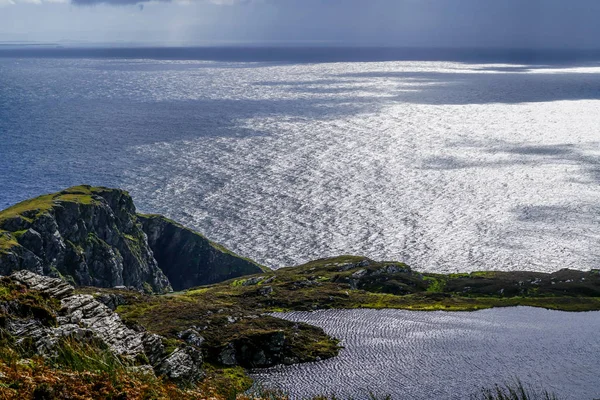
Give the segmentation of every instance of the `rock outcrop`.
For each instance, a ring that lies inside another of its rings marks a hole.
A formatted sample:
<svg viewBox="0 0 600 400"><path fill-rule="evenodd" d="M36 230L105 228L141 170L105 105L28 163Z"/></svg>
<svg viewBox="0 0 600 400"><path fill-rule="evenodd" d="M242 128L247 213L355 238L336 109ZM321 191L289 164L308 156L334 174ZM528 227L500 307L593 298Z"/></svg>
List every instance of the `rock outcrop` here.
<svg viewBox="0 0 600 400"><path fill-rule="evenodd" d="M168 280L158 266L147 243L147 239L137 219L135 207L130 196L122 190L79 186L54 194L43 196L20 203L0 213L0 274L6 275L16 270L25 269L41 274L64 278L78 285L105 287L126 286L158 292L165 292L171 289Z"/></svg>
<svg viewBox="0 0 600 400"><path fill-rule="evenodd" d="M218 360L221 364L229 366L240 365L246 368L259 368L270 367L279 364L289 364L296 363L299 361L290 357L286 357L287 352L284 347L286 338L284 332L269 332L262 334L257 334L250 337L245 337L237 339L229 343L218 355Z"/></svg>
<svg viewBox="0 0 600 400"><path fill-rule="evenodd" d="M137 214L132 199L126 191L99 187L79 186L26 201L0 212L0 274L4 275L23 269L47 276L61 277L78 286L113 287L123 286L149 292L162 293L207 284L215 283L245 275L263 272L258 264L238 256L201 235L161 216Z"/></svg>
<svg viewBox="0 0 600 400"><path fill-rule="evenodd" d="M159 215L138 215L139 218L148 237L148 242L161 269L167 276L174 290L183 290L191 287L216 283L245 275L260 273L264 270L257 264L234 254L218 244L212 242L200 234L184 227L177 223Z"/></svg>
<svg viewBox="0 0 600 400"><path fill-rule="evenodd" d="M52 301L57 300L61 302L52 324L32 313L26 316L10 310L15 304L10 302L3 307L3 328L20 342L27 341L33 345L36 354L50 358L54 357L62 339L72 338L81 343L99 343L108 348L112 353L133 364L139 364L140 360L147 360L147 366L152 368L156 373L178 382L195 382L203 376L202 364L203 358L200 350L193 346L183 345L170 352L166 352L162 336L147 332L142 329L133 329L127 326L116 313L91 295L73 294L74 288L60 279L38 275L29 271L24 270L11 274L10 280L21 284L30 290L41 293Z"/></svg>

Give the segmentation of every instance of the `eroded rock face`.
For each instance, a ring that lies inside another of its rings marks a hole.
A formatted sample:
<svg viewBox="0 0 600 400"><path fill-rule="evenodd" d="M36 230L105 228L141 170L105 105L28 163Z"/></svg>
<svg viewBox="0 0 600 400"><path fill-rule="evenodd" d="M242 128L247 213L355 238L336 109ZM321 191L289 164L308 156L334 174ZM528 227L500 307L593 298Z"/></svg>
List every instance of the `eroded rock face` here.
<svg viewBox="0 0 600 400"><path fill-rule="evenodd" d="M4 211L0 223L0 230L11 237L5 239L5 243L15 243L0 253L0 274L8 274L20 268L51 276L63 276L78 285L87 286L110 287L123 285L143 289L148 287L157 293L171 290L168 279L159 268L147 243L147 239L137 219L135 207L130 196L122 190L82 186L69 189L52 195L48 195L22 203Z"/></svg>
<svg viewBox="0 0 600 400"><path fill-rule="evenodd" d="M235 340L222 349L218 356L218 360L221 364L229 366L238 365L248 368L255 368L268 367L286 362L290 360L286 355L284 347L285 343L285 335L282 331L260 335L255 335L251 337Z"/></svg>
<svg viewBox="0 0 600 400"><path fill-rule="evenodd" d="M36 318L10 318L11 310L3 310L9 317L5 323L5 328L20 341L30 341L39 355L53 357L62 338L71 338L81 342L100 342L107 346L113 353L131 361L146 359L157 374L164 375L175 381L188 382L195 382L203 376L202 365L203 360L200 352L192 346L183 346L167 355L161 336L141 330L135 330L126 326L119 316L108 307L90 295L73 294L74 288L60 279L38 275L29 271L19 271L11 274L11 279L24 285L30 289L34 290L61 301L54 326Z"/></svg>
<svg viewBox="0 0 600 400"><path fill-rule="evenodd" d="M159 215L138 215L144 230L148 236L148 242L160 267L167 276L174 290L182 290L197 286L215 283L238 277L262 272L260 266L253 262L235 255L219 245L210 241L202 235Z"/></svg>

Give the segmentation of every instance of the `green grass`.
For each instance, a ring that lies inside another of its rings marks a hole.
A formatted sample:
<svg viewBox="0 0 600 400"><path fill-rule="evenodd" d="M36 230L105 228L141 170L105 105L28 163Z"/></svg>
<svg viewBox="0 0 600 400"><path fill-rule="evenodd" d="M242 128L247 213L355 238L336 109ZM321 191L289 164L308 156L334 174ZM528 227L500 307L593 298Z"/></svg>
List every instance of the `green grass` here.
<svg viewBox="0 0 600 400"><path fill-rule="evenodd" d="M57 347L57 355L50 360L55 367L64 368L74 371L83 372L87 371L113 374L124 371L126 366L123 362L106 347L98 343L92 344L79 342L73 339L63 339Z"/></svg>
<svg viewBox="0 0 600 400"><path fill-rule="evenodd" d="M441 293L443 292L446 285L447 280L446 277L440 277L440 278L432 276L425 276L424 279L429 282L429 286L428 286L426 291L430 293Z"/></svg>
<svg viewBox="0 0 600 400"><path fill-rule="evenodd" d="M19 244L16 237L10 232L6 231L0 229L0 254L5 254L11 251L11 249L17 246L19 246Z"/></svg>
<svg viewBox="0 0 600 400"><path fill-rule="evenodd" d="M8 220L19 218L22 222L18 231L14 232L10 232L5 229L0 229L0 254L6 254L12 251L14 248L19 246L18 239L26 230L22 228L33 222L37 218L51 211L54 206L62 202L71 202L86 205L97 203L93 196L98 195L110 189L99 187L84 186L75 186L57 193L43 195L35 198L23 201L4 210L0 211L0 225Z"/></svg>
<svg viewBox="0 0 600 400"><path fill-rule="evenodd" d="M110 189L99 187L94 187L83 185L69 188L57 193L43 195L38 197L21 202L0 212L0 221L15 217L19 217L30 221L34 218L50 210L57 202L74 202L82 204L92 204L97 201L91 196L100 194Z"/></svg>

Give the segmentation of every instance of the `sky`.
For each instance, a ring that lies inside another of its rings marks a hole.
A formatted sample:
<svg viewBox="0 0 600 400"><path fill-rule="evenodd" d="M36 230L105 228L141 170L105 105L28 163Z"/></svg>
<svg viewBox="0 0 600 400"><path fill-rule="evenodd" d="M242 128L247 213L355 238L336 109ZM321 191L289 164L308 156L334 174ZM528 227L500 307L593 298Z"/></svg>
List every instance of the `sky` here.
<svg viewBox="0 0 600 400"><path fill-rule="evenodd" d="M73 43L149 44L153 45L286 44L378 45L404 47L468 47L543 48L600 48L600 0L159 0L0 0L0 41L31 41Z"/></svg>

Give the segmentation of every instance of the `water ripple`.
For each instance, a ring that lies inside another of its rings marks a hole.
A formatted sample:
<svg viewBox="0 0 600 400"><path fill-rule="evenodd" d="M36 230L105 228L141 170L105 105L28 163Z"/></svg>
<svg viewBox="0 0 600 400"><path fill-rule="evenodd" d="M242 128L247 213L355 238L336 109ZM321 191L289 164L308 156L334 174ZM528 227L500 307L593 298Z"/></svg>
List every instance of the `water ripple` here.
<svg viewBox="0 0 600 400"><path fill-rule="evenodd" d="M600 325L600 312L570 313L522 307L503 309L494 309L468 313L416 312L397 310L333 310L313 312L294 312L274 315L292 321L309 323L321 327L328 333L342 340L343 349L338 357L320 362L254 371L253 377L264 385L278 387L289 392L296 398L325 393L361 399L367 398L369 392L392 395L392 399L465 399L485 387L512 382L516 379L537 388L543 387L557 393L560 398L578 400L598 398L600 393L597 383L597 372L600 367L600 342L596 336Z"/></svg>

